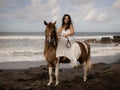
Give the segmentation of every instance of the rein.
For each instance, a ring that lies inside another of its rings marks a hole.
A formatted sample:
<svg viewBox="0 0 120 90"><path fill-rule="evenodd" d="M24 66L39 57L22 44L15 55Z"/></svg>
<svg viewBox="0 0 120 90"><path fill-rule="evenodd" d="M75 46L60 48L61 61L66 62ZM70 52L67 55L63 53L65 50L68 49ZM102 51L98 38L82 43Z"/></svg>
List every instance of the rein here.
<svg viewBox="0 0 120 90"><path fill-rule="evenodd" d="M69 39L66 35L65 39L66 37L67 41L66 47L69 48L71 47L71 44ZM61 36L63 35L58 35Z"/></svg>
<svg viewBox="0 0 120 90"><path fill-rule="evenodd" d="M71 47L71 43L68 37L67 36L65 37L67 40L66 47L69 48ZM45 35L48 36L55 36L53 35ZM63 35L58 35L61 36Z"/></svg>

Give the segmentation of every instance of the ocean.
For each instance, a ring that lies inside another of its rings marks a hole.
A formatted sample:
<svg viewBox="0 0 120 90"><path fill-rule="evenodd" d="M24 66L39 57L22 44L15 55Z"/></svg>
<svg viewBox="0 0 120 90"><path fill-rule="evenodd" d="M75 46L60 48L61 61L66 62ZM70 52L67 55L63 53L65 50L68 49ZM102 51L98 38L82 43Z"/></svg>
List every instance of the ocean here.
<svg viewBox="0 0 120 90"><path fill-rule="evenodd" d="M0 32L0 63L10 62L27 61L36 62L41 61L45 61L44 54L43 56L44 44L44 38L45 40L44 32ZM91 53L92 59L94 63L101 62L105 62L105 60L100 58L101 59L97 60L98 57L111 57L112 59L112 60L108 62L108 58L106 61L108 63L112 63L115 57L117 59L115 60L120 60L120 45L117 45L117 47L114 43L110 44L91 43L90 43L91 47ZM101 37L108 37L113 38L114 35L120 35L120 32L76 32L74 38L75 36L75 40L79 41L83 41L87 39L101 39Z"/></svg>

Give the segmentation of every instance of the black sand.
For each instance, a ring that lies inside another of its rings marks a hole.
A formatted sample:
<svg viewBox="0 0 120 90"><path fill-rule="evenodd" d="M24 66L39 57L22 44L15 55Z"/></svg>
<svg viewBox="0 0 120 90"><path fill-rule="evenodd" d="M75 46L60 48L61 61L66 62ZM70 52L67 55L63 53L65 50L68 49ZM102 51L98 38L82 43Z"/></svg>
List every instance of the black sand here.
<svg viewBox="0 0 120 90"><path fill-rule="evenodd" d="M119 62L110 64L100 63L95 64L93 65L91 70L88 76L88 80L85 82L83 82L83 69L80 67L74 69L68 68L70 69L60 69L59 77L60 81L59 85L55 87L54 85L55 83L55 77L53 73L54 82L51 86L47 87L46 84L47 84L49 79L48 76L48 70L46 65L44 65L37 67L27 69L5 70L0 70L0 90L120 90L120 60Z"/></svg>

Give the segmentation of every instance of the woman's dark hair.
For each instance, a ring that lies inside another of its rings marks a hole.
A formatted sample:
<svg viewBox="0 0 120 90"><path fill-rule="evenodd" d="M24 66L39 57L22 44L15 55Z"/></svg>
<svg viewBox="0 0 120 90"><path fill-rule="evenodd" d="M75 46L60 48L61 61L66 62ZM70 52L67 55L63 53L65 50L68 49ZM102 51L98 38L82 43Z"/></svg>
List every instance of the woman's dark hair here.
<svg viewBox="0 0 120 90"><path fill-rule="evenodd" d="M72 24L72 22L71 18L69 14L64 14L63 18L62 19L62 27L63 27L66 25L66 27L65 26L65 31L66 30L70 28L70 24ZM64 23L64 20L67 15L69 19L69 20L67 24Z"/></svg>

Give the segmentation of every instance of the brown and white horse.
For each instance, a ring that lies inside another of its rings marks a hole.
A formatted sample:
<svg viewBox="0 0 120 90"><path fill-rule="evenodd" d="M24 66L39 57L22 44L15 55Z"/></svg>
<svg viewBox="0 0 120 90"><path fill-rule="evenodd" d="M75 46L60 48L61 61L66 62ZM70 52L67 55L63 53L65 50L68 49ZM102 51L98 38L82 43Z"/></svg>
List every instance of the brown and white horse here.
<svg viewBox="0 0 120 90"><path fill-rule="evenodd" d="M59 71L59 63L70 63L70 61L66 56L65 58L63 57L57 58L56 55L56 51L58 43L57 32L56 33L56 28L55 26L56 22L52 23L53 22L47 23L45 20L44 23L46 25L45 36L45 42L44 51L44 55L47 61L49 69L49 81L47 85L49 86L53 82L52 73L52 68L55 67L55 71L56 81L55 85L58 85L59 81L58 77ZM87 74L91 67L90 52L90 47L88 43L84 42L75 42L79 45L81 53L82 54L80 54L78 59L77 61L81 64L83 64L84 74L83 80L86 81L87 79ZM72 49L72 46L71 47ZM64 60L65 59L67 60Z"/></svg>

